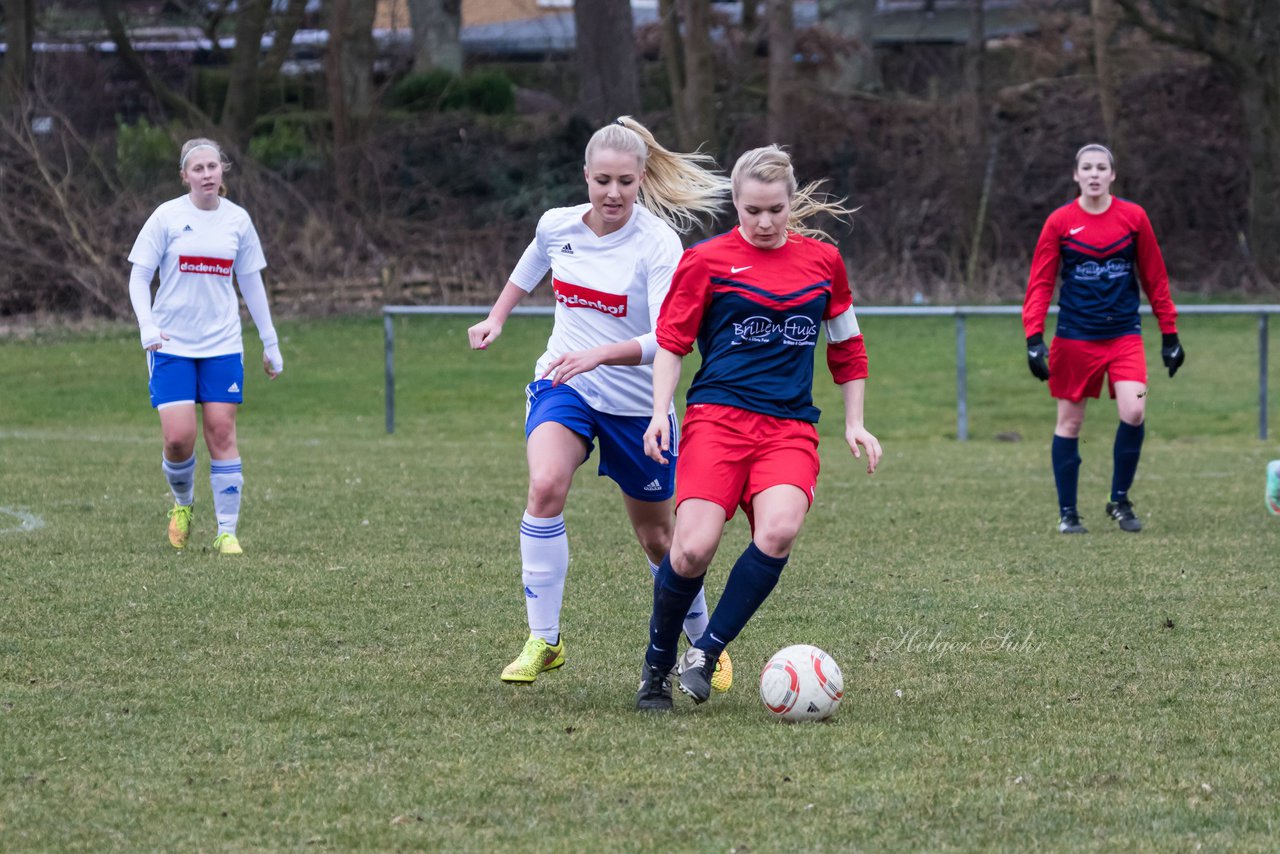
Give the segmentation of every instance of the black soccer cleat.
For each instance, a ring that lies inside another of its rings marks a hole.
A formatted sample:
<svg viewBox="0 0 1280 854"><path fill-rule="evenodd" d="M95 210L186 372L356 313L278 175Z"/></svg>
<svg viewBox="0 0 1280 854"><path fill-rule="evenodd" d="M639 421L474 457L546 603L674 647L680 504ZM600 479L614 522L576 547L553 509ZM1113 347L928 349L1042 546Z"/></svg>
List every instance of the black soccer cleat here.
<svg viewBox="0 0 1280 854"><path fill-rule="evenodd" d="M1089 532L1083 525L1078 514L1074 511L1068 511L1061 516L1058 528L1059 532L1065 534L1085 534Z"/></svg>
<svg viewBox="0 0 1280 854"><path fill-rule="evenodd" d="M1142 530L1142 524L1136 515L1131 502L1125 498L1115 502L1107 502L1106 511L1109 516L1117 521L1121 530L1128 532L1138 532Z"/></svg>
<svg viewBox="0 0 1280 854"><path fill-rule="evenodd" d="M704 650L691 646L680 659L678 666L680 690L693 699L695 703L701 704L709 698L717 659L710 657Z"/></svg>
<svg viewBox="0 0 1280 854"><path fill-rule="evenodd" d="M642 666L641 679L636 698L636 706L639 711L671 711L673 706L671 682L667 671L661 668L653 667L646 662Z"/></svg>

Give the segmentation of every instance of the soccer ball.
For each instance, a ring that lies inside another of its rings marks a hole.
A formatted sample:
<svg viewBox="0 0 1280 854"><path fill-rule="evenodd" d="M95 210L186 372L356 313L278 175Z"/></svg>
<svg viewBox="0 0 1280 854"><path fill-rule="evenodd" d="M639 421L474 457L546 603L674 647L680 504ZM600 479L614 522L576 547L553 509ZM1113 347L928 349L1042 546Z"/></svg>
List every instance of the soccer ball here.
<svg viewBox="0 0 1280 854"><path fill-rule="evenodd" d="M763 704L773 716L788 721L811 721L824 720L835 713L843 696L843 676L837 663L823 650L809 644L797 644L785 648L776 653L765 666L760 676L760 693Z"/></svg>

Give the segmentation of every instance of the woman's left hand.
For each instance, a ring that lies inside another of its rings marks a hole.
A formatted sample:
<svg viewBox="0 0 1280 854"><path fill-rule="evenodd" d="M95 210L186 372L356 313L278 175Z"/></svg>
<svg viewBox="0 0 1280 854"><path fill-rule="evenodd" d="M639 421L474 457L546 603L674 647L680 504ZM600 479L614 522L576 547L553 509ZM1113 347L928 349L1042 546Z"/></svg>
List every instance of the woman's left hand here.
<svg viewBox="0 0 1280 854"><path fill-rule="evenodd" d="M264 346L263 359L264 372L272 381L283 372L283 359L277 344L269 346Z"/></svg>
<svg viewBox="0 0 1280 854"><path fill-rule="evenodd" d="M547 371L543 374L542 379L551 377L555 386L566 382L574 376L588 372L599 366L603 359L597 349L574 351L563 354L548 365Z"/></svg>
<svg viewBox="0 0 1280 854"><path fill-rule="evenodd" d="M881 447L877 438L862 426L846 426L845 438L855 457L859 459L862 455L859 449L860 444L866 453L868 474L874 474L882 455Z"/></svg>

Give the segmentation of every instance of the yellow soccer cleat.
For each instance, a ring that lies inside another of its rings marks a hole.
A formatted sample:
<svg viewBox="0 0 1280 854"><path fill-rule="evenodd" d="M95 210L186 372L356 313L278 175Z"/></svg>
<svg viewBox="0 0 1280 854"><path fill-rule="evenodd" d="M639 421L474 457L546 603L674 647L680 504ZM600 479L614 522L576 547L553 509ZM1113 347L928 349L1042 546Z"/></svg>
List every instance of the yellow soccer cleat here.
<svg viewBox="0 0 1280 854"><path fill-rule="evenodd" d="M712 689L721 693L729 691L733 681L733 668L731 660L726 651L722 651L715 666L711 682Z"/></svg>
<svg viewBox="0 0 1280 854"><path fill-rule="evenodd" d="M562 637L556 645L548 644L544 639L531 634L526 642L520 655L502 671L501 680L508 683L527 684L534 682L540 673L556 669L564 665L565 659Z"/></svg>
<svg viewBox="0 0 1280 854"><path fill-rule="evenodd" d="M213 547L219 554L226 555L238 555L242 554L242 549L235 535L230 533L222 533L216 537L213 543Z"/></svg>
<svg viewBox="0 0 1280 854"><path fill-rule="evenodd" d="M184 549L188 541L190 530L190 525L193 513L193 505L183 505L176 503L168 513L169 522L168 527L168 538L172 547L176 549Z"/></svg>

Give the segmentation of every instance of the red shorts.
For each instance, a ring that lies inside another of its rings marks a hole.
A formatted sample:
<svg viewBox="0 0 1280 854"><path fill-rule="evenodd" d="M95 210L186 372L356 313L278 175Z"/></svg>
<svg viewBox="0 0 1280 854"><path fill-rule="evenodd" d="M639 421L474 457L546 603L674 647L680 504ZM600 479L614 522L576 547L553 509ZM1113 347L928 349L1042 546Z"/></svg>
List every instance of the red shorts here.
<svg viewBox="0 0 1280 854"><path fill-rule="evenodd" d="M1103 374L1107 374L1109 396L1115 399L1115 382L1131 381L1146 384L1148 379L1143 342L1141 335L1127 335L1116 338L1100 340L1080 340L1055 337L1051 344L1049 360L1050 375L1048 383L1052 398L1078 402L1086 397L1099 398L1101 390Z"/></svg>
<svg viewBox="0 0 1280 854"><path fill-rule="evenodd" d="M769 416L729 406L714 404L693 404L687 408L680 436L680 452L677 458L676 505L691 497L720 504L729 520L740 505L751 519L750 501L755 495L772 486L793 485L803 490L811 505L819 471L818 438L816 427L810 422Z"/></svg>

